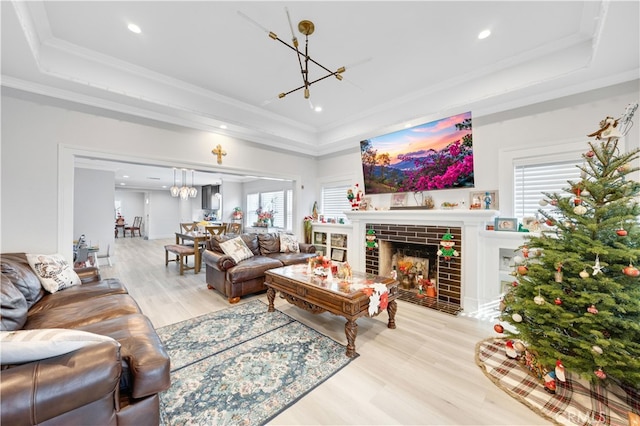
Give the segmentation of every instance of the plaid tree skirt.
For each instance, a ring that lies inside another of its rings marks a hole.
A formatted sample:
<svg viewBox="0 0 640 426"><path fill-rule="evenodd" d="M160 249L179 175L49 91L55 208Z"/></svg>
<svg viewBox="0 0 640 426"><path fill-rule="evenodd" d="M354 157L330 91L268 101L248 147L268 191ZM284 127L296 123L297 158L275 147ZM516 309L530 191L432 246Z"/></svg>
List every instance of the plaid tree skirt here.
<svg viewBox="0 0 640 426"><path fill-rule="evenodd" d="M640 426L640 396L637 389L624 388L612 383L606 386L594 385L567 371L565 383L557 381L556 394L551 394L545 391L543 383L529 373L527 369L516 360L510 359L505 355L505 339L486 339L476 345L476 361L490 379L511 396L517 399L542 416L557 424L566 425L593 425Z"/></svg>

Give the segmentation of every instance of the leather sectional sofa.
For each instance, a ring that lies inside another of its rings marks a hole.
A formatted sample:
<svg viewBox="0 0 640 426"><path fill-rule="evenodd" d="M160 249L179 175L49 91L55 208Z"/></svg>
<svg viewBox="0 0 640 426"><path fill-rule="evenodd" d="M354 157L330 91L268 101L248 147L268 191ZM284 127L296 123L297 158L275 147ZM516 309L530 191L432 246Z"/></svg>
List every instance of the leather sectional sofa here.
<svg viewBox="0 0 640 426"><path fill-rule="evenodd" d="M239 301L241 296L266 290L265 282L265 272L271 269L293 264L304 263L311 257L315 257L316 248L312 244L298 243L299 252L281 252L279 233L245 233L239 235L253 254L250 258L237 262L230 256L225 254L219 244L239 236L233 235L214 236L207 242L206 249L203 254L203 259L206 265L206 281L208 288L215 289L227 297L230 303L235 303Z"/></svg>
<svg viewBox="0 0 640 426"><path fill-rule="evenodd" d="M70 331L84 331L108 341L94 343L67 353L7 366L3 358L0 385L0 423L4 425L66 424L89 425L156 425L160 423L159 393L170 387L170 360L149 319L141 313L140 308L118 279L101 279L94 268L87 268L79 273L83 284L50 293L43 290L37 276L30 267L25 254L1 254L2 329L9 334L19 334L14 330Z"/></svg>

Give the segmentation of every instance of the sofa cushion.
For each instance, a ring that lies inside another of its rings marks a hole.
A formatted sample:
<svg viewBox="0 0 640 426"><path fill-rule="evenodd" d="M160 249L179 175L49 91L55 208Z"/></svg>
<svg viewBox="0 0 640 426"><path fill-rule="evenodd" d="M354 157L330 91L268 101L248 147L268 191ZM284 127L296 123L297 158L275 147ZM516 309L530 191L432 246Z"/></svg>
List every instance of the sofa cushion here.
<svg viewBox="0 0 640 426"><path fill-rule="evenodd" d="M265 273L267 270L283 266L283 264L279 260L264 256L255 256L240 263L227 271L227 279L232 283L239 283L257 278L264 277Z"/></svg>
<svg viewBox="0 0 640 426"><path fill-rule="evenodd" d="M120 280L112 278L90 282L79 286L75 286L52 294L48 294L36 304L32 306L28 315L32 315L40 311L54 309L69 304L78 302L87 301L92 298L106 296L116 294L127 294L127 290Z"/></svg>
<svg viewBox="0 0 640 426"><path fill-rule="evenodd" d="M67 262L62 255L58 254L49 255L37 254L27 254L27 259L31 267L36 274L42 285L45 290L51 293L55 293L56 291L81 284L80 278L73 269Z"/></svg>
<svg viewBox="0 0 640 426"><path fill-rule="evenodd" d="M40 360L72 352L83 347L107 341L114 341L110 337L78 330L62 329L37 329L35 330L28 330L6 331L0 332L0 361L2 365L19 364Z"/></svg>
<svg viewBox="0 0 640 426"><path fill-rule="evenodd" d="M79 301L48 309L44 309L33 313L29 310L27 321L24 327L25 329L48 328L75 328L117 317L134 313L140 313L139 307L133 298L127 294L115 294L110 296L92 298L90 301ZM47 303L47 296L46 296L38 303Z"/></svg>
<svg viewBox="0 0 640 426"><path fill-rule="evenodd" d="M0 285L0 331L11 331L21 329L26 321L27 317L27 303L24 296L4 274L0 276L1 280Z"/></svg>
<svg viewBox="0 0 640 426"><path fill-rule="evenodd" d="M37 276L31 268L24 253L12 253L8 254L3 254L0 258L0 268L3 276L7 277L24 296L27 302L28 309L44 296L45 292Z"/></svg>
<svg viewBox="0 0 640 426"><path fill-rule="evenodd" d="M242 238L238 236L227 241L220 243L220 247L225 254L233 258L236 263L250 258L254 256L253 252L248 248Z"/></svg>
<svg viewBox="0 0 640 426"><path fill-rule="evenodd" d="M299 253L300 251L299 243L297 238L295 235L282 232L279 234L280 246L280 253Z"/></svg>
<svg viewBox="0 0 640 426"><path fill-rule="evenodd" d="M280 241L279 237L277 233L264 233L262 234L258 234L258 241L260 249L260 253L263 255L267 255L273 253L280 253Z"/></svg>

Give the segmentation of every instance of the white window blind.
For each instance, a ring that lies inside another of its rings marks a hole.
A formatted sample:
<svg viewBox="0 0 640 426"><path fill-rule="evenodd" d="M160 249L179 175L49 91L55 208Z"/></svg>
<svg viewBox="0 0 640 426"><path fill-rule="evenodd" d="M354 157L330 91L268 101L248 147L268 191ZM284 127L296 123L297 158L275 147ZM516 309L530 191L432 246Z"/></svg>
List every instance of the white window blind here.
<svg viewBox="0 0 640 426"><path fill-rule="evenodd" d="M579 160L569 160L560 162L537 164L516 165L514 168L514 210L515 216L519 218L528 217L535 217L539 209L548 210L552 210L553 206L542 207L539 203L544 197L543 193L555 193L566 195L563 190L570 187L568 181L576 182L580 180L580 170L577 166L583 163Z"/></svg>
<svg viewBox="0 0 640 426"><path fill-rule="evenodd" d="M292 190L287 190L286 193L286 224L285 228L288 230L292 230L293 228L293 192Z"/></svg>
<svg viewBox="0 0 640 426"><path fill-rule="evenodd" d="M281 191L277 191L265 192L260 194L261 198L261 205L264 211L270 211L274 212L274 219L273 223L275 227L284 227L285 223L285 217L286 213L284 205L284 191L280 190Z"/></svg>
<svg viewBox="0 0 640 426"><path fill-rule="evenodd" d="M245 226L252 226L258 220L258 216L256 212L260 205L260 193L254 193L252 194L247 194L247 211L245 217L246 223L245 221Z"/></svg>
<svg viewBox="0 0 640 426"><path fill-rule="evenodd" d="M323 186L322 191L321 208L322 214L326 217L331 218L335 217L337 219L346 217L343 212L351 210L351 205L347 197L347 190L352 186L347 184L342 185Z"/></svg>

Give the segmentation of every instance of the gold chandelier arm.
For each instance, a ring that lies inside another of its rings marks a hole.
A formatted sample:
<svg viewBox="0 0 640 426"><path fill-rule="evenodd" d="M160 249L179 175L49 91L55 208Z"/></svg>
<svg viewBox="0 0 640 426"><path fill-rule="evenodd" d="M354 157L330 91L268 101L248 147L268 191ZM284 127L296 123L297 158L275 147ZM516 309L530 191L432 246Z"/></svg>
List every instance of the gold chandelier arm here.
<svg viewBox="0 0 640 426"><path fill-rule="evenodd" d="M303 85L291 90L287 92L281 93L278 96L279 99L283 98L287 95L297 91L306 87L309 87L315 83L325 79L329 77L334 76L339 80L342 80L342 76L339 74L345 71L345 67L342 67L337 70L330 73L324 76L312 81L308 83L308 86Z"/></svg>

